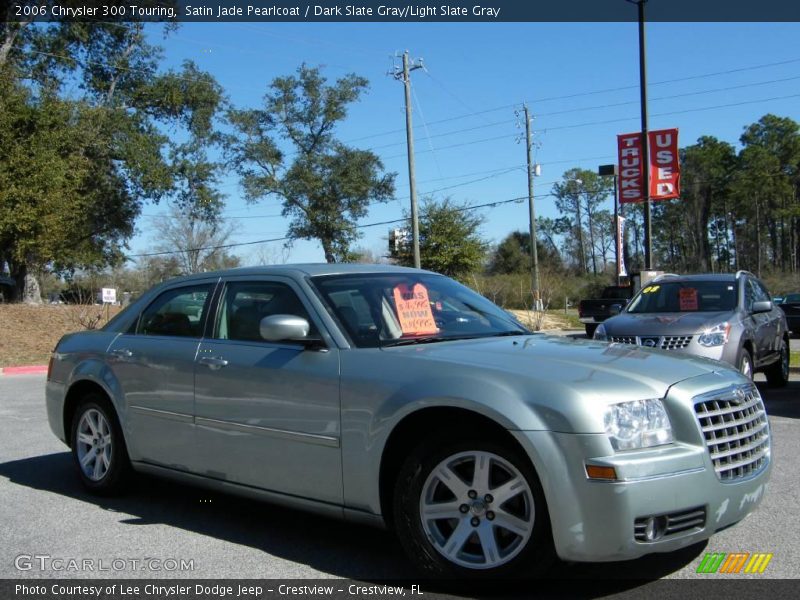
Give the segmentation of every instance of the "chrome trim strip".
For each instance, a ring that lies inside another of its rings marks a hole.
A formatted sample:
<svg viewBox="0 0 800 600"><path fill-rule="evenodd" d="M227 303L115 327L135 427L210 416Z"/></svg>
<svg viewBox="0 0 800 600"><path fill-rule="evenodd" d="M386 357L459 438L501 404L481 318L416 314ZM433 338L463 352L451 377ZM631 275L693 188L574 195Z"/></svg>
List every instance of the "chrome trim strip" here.
<svg viewBox="0 0 800 600"><path fill-rule="evenodd" d="M198 425L204 425L210 427L225 429L250 433L256 433L279 438L336 448L340 445L339 438L315 434L285 430L233 422L201 417L196 417L194 422Z"/></svg>
<svg viewBox="0 0 800 600"><path fill-rule="evenodd" d="M128 407L133 411L150 416L158 417L190 424L193 423L193 416L188 414L178 413L134 405Z"/></svg>

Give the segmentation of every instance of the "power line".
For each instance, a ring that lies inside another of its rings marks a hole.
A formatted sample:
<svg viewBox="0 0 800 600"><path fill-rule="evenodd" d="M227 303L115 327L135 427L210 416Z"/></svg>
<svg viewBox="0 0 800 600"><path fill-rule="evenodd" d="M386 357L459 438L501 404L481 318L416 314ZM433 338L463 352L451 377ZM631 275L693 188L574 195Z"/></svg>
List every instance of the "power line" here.
<svg viewBox="0 0 800 600"><path fill-rule="evenodd" d="M128 255L125 258L129 260L137 258L141 258L179 254L183 252L195 252L199 251L229 249L236 247L247 246L259 244L281 242L296 239L288 236L278 238L262 239L253 241L184 249L185 250L179 250L143 253ZM494 208L498 206L516 202L522 202L527 196L521 196L507 199L455 208L457 212L462 212L484 208ZM408 217L401 218L370 223L368 224L356 225L354 229L363 229L394 224L409 221ZM553 193L540 195L540 197L552 197Z"/></svg>
<svg viewBox="0 0 800 600"><path fill-rule="evenodd" d="M800 62L800 58L794 58L769 63L689 76L649 83L649 87L724 75L761 69L770 67L779 66ZM530 100L531 103L537 103L581 97L634 89L638 89L638 84L611 88L607 88L557 96L544 97ZM434 125L505 110L515 107L519 103L512 103L446 118L429 122L428 125ZM402 133L404 129L393 129L348 140L347 143L366 140L391 134Z"/></svg>

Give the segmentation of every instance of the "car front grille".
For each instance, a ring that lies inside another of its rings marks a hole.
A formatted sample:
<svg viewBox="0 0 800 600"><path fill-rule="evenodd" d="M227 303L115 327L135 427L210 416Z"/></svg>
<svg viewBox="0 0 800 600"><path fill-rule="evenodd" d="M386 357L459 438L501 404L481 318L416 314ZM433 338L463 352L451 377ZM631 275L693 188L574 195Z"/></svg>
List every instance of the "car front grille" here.
<svg viewBox="0 0 800 600"><path fill-rule="evenodd" d="M765 409L761 397L754 386L745 386L714 394L705 395L695 401L695 410L717 477L724 482L734 481L756 473L766 466L769 459L770 445L769 426Z"/></svg>
<svg viewBox="0 0 800 600"><path fill-rule="evenodd" d="M690 343L694 336L612 336L608 339L613 342L669 350L685 349Z"/></svg>
<svg viewBox="0 0 800 600"><path fill-rule="evenodd" d="M658 541L656 540L648 540L646 534L647 521L652 518L656 519L662 524L663 532L661 537L665 537L690 532L692 533L701 530L706 525L706 508L701 506L677 512L649 517L639 517L634 522L634 536L637 541L641 542Z"/></svg>

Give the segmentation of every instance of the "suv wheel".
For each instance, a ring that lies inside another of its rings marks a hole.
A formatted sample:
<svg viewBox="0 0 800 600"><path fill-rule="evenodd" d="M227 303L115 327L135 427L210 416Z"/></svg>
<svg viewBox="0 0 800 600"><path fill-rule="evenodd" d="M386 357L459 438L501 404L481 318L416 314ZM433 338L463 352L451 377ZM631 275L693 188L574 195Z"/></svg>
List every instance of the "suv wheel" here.
<svg viewBox="0 0 800 600"><path fill-rule="evenodd" d="M121 430L115 415L106 398L98 394L89 394L81 401L74 414L71 431L71 443L73 458L78 469L80 478L85 487L96 494L108 494L119 491L123 486L130 470L130 463Z"/></svg>
<svg viewBox="0 0 800 600"><path fill-rule="evenodd" d="M744 375L751 380L753 379L753 367L752 356L749 350L742 348L739 353L736 365L741 374Z"/></svg>
<svg viewBox="0 0 800 600"><path fill-rule="evenodd" d="M767 378L768 385L771 387L783 387L787 385L789 378L789 364L790 356L788 347L785 339L781 341L780 356L779 360L772 364L764 371Z"/></svg>
<svg viewBox="0 0 800 600"><path fill-rule="evenodd" d="M394 522L401 544L418 567L428 576L455 578L497 577L510 575L523 565L530 575L532 570L545 569L552 561L554 554L547 509L540 483L529 463L510 448L495 443L462 441L442 444L438 446L424 444L410 456L400 471L395 489Z"/></svg>

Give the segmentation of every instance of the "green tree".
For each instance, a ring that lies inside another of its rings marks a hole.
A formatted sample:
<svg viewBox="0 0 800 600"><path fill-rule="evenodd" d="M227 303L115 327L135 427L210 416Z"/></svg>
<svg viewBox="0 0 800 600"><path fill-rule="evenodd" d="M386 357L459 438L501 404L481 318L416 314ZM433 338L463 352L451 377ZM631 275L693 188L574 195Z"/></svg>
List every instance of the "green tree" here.
<svg viewBox="0 0 800 600"><path fill-rule="evenodd" d="M607 245L598 236L604 235L603 230L598 228L599 211L602 203L607 200L611 192L612 182L592 171L574 168L563 173L562 182L554 183L553 190L556 206L563 216L569 220L573 236L565 240L567 248L576 266L583 272L588 272L590 260L592 272L596 274L604 268L599 259L602 253L597 250Z"/></svg>
<svg viewBox="0 0 800 600"><path fill-rule="evenodd" d="M208 149L221 140L214 130L224 98L215 80L188 62L180 69L160 73L161 49L146 43L142 23L66 23L39 25L4 23L0 29L0 102L3 106L0 128L3 190L5 215L0 218L0 270L5 262L21 289L32 272L62 272L84 267L98 267L122 261L121 249L133 230L133 224L143 202L172 198L175 202L205 211L207 217L217 216L223 199L216 189L222 166L208 159ZM80 81L82 95L63 98L63 81ZM162 131L169 125L177 142L173 142ZM57 249L58 237L75 241ZM30 145L30 157L16 155ZM46 185L42 184L40 173L47 173Z"/></svg>
<svg viewBox="0 0 800 600"><path fill-rule="evenodd" d="M237 132L229 141L233 162L240 175L247 199L252 202L275 196L282 201L284 215L291 219L287 235L292 239L319 240L328 263L347 261L353 243L360 237L356 221L365 216L371 203L388 201L393 195L395 174L384 174L382 161L372 152L349 147L336 139L334 132L337 125L346 118L348 106L359 99L367 88L367 80L350 73L329 86L319 69L302 65L294 76L276 78L271 85L262 109L230 111L229 117ZM294 151L292 158L280 148L279 142L290 145Z"/></svg>
<svg viewBox="0 0 800 600"><path fill-rule="evenodd" d="M529 232L514 231L506 236L491 253L488 270L489 274L508 274L527 273L531 270L530 237ZM560 255L552 246L537 240L537 256L540 268L551 270L559 270L561 266Z"/></svg>
<svg viewBox="0 0 800 600"><path fill-rule="evenodd" d="M419 241L422 268L436 272L464 281L471 275L482 270L488 245L479 233L484 218L467 209L465 205L459 205L448 199L438 202L429 198L421 203L419 217ZM400 245L399 250L392 250L392 258L403 266L414 266L412 243L408 242ZM410 221L406 228L410 230Z"/></svg>

